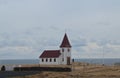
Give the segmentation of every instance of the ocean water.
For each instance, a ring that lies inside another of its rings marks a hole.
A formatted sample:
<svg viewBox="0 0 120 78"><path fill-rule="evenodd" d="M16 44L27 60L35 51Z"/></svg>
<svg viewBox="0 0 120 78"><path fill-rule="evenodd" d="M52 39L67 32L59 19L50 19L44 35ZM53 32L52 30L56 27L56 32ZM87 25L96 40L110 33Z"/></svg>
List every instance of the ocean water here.
<svg viewBox="0 0 120 78"><path fill-rule="evenodd" d="M39 64L39 59L15 59L17 60L13 59L15 60L0 60L0 65L10 65L13 64L11 65L15 64L13 65L26 64Z"/></svg>
<svg viewBox="0 0 120 78"><path fill-rule="evenodd" d="M75 59L75 62L84 62L94 64L103 64L104 63L106 65L112 65L116 63L120 63L120 59L114 59L108 58L110 59L103 59L105 60L101 59ZM16 60L0 60L0 65L10 65L10 64L14 65L27 64L39 64L39 59L18 59Z"/></svg>

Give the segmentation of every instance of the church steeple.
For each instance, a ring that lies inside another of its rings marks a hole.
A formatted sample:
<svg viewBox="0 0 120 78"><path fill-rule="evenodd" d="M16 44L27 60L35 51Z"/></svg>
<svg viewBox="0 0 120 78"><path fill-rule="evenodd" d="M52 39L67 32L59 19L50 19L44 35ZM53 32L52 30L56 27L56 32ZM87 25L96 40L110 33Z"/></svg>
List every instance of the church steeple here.
<svg viewBox="0 0 120 78"><path fill-rule="evenodd" d="M69 41L66 33L65 34L63 40L60 46L60 48L65 47L71 48L72 47Z"/></svg>

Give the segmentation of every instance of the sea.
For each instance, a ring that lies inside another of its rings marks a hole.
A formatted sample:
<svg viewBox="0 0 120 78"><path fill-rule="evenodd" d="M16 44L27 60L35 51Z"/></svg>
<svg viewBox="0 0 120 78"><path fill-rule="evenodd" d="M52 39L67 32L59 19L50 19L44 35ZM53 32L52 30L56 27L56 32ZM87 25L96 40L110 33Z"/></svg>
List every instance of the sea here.
<svg viewBox="0 0 120 78"><path fill-rule="evenodd" d="M0 60L0 71L3 65L4 65L6 69L6 71L13 71L14 69L14 67L19 67L24 64L39 64L39 59L13 59L15 60L11 59L8 59L4 60ZM104 65L102 64L107 65L114 65L115 63L119 63L120 65L120 58L118 59L119 58L115 59L111 58L113 59L109 58L110 59L85 59L87 58L83 59L84 58L80 59L74 59L74 62L79 62L86 63L95 64L99 64Z"/></svg>
<svg viewBox="0 0 120 78"><path fill-rule="evenodd" d="M120 63L120 58L113 58L115 59L111 58L104 58L106 59L97 58L91 59L84 58L80 59L74 59L75 62L81 62L93 64L99 64L110 65L114 65L116 63ZM8 60L0 60L0 65L14 65L27 64L39 64L39 59L13 59L15 60L11 59L6 59Z"/></svg>

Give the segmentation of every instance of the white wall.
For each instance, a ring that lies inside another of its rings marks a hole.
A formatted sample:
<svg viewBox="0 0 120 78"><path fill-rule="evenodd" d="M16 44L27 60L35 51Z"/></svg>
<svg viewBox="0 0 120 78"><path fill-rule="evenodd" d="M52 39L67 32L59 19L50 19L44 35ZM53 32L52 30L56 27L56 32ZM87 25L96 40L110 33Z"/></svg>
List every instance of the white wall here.
<svg viewBox="0 0 120 78"><path fill-rule="evenodd" d="M56 62L54 62L54 58L51 58L52 60L52 62L50 62L50 58L47 58L48 60L46 63L46 58L43 58L44 60L44 62L42 62L42 58L41 57L40 60L40 64L54 65L63 64L67 64L67 57L70 57L71 58L71 47L70 49L69 47L70 51L68 53L68 48L65 47L64 49L63 47L64 51L65 52L62 52L62 48L61 47L60 50L61 54L57 59L56 57ZM70 61L70 63L72 63L72 58ZM64 61L62 61L62 58L64 58Z"/></svg>
<svg viewBox="0 0 120 78"><path fill-rule="evenodd" d="M60 55L61 59L64 58L64 61L60 60L62 63L63 64L67 64L67 57L70 57L71 59L71 48L67 48L65 47L60 49L61 53L61 57ZM64 52L62 52L62 49L64 49ZM68 49L70 49L69 53L68 50ZM72 63L72 59L70 62Z"/></svg>
<svg viewBox="0 0 120 78"><path fill-rule="evenodd" d="M50 63L50 58L44 58L43 57L44 61L42 63L42 59L41 57L40 59L40 63L38 64L43 64L54 65L58 65L60 61L59 62L59 58L51 58L52 60ZM56 62L54 62L54 59L56 59ZM46 59L48 60L46 63Z"/></svg>

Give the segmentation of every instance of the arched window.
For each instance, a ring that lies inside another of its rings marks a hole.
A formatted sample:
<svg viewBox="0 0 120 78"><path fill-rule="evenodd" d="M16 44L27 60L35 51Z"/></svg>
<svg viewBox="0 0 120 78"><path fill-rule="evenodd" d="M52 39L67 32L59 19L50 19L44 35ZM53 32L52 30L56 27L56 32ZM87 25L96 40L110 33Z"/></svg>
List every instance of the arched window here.
<svg viewBox="0 0 120 78"><path fill-rule="evenodd" d="M50 57L50 62L52 62L52 59Z"/></svg>
<svg viewBox="0 0 120 78"><path fill-rule="evenodd" d="M56 62L56 58L54 58L54 62Z"/></svg>
<svg viewBox="0 0 120 78"><path fill-rule="evenodd" d="M62 52L64 52L64 49L62 49Z"/></svg>
<svg viewBox="0 0 120 78"><path fill-rule="evenodd" d="M64 61L64 58L62 58L62 61Z"/></svg>
<svg viewBox="0 0 120 78"><path fill-rule="evenodd" d="M70 49L68 47L68 52L70 52Z"/></svg>
<svg viewBox="0 0 120 78"><path fill-rule="evenodd" d="M48 61L47 57L46 59L46 63Z"/></svg>
<svg viewBox="0 0 120 78"><path fill-rule="evenodd" d="M44 59L42 59L42 62L44 62Z"/></svg>

